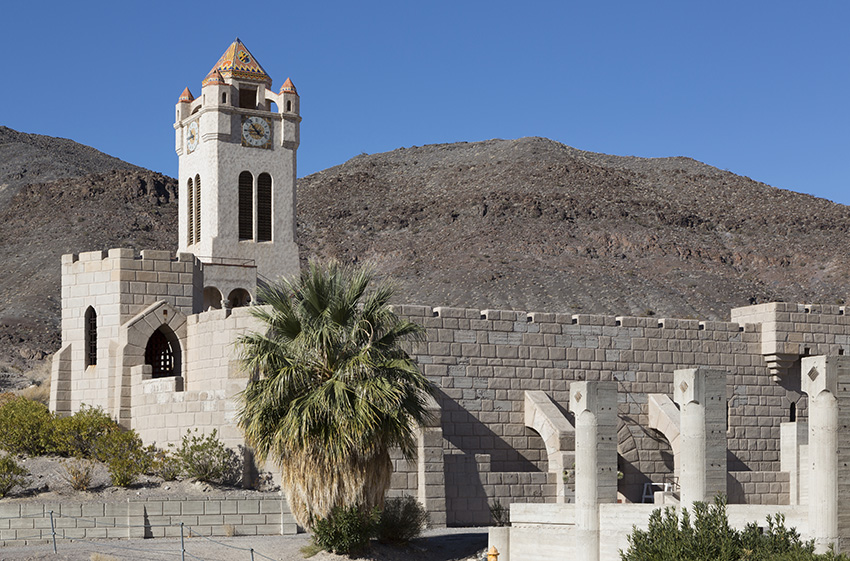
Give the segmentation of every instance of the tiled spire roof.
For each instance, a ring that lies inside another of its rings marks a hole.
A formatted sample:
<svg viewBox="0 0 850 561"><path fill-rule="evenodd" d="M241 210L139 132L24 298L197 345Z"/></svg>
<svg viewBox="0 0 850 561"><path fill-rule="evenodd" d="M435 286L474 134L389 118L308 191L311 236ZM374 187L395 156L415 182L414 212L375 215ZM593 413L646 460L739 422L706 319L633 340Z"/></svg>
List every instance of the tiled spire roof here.
<svg viewBox="0 0 850 561"><path fill-rule="evenodd" d="M237 38L227 49L204 80L204 85L208 84L214 72L218 71L222 78L234 78L242 80L249 80L259 82L266 82L270 87L271 83L271 78L260 65L240 40Z"/></svg>
<svg viewBox="0 0 850 561"><path fill-rule="evenodd" d="M190 102L194 100L194 97L190 91L188 87L186 87L180 96L179 100L177 101L182 102Z"/></svg>
<svg viewBox="0 0 850 561"><path fill-rule="evenodd" d="M283 85L282 85L279 93L283 94L284 93L293 93L297 95L297 91L295 87L290 78L287 78Z"/></svg>
<svg viewBox="0 0 850 561"><path fill-rule="evenodd" d="M213 69L207 76L202 83L202 86L213 85L224 85L225 83L220 71L217 69Z"/></svg>

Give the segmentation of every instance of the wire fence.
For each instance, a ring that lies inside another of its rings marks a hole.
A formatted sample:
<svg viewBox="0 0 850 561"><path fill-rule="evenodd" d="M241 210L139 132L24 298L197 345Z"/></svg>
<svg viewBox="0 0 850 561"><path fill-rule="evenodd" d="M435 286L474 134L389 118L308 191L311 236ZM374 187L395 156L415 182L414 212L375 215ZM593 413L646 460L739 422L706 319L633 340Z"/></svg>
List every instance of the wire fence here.
<svg viewBox="0 0 850 561"><path fill-rule="evenodd" d="M95 519L80 517L57 513L52 510L48 512L50 523L50 540L54 554L59 553L59 545L63 540L72 543L85 543L96 548L114 550L120 550L144 553L146 557L150 554L165 556L172 558L178 556L183 561L188 558L203 561L208 561L186 550L186 538L200 538L221 547L245 552L243 556L237 557L229 556L228 559L240 559L278 561L273 558L263 554L250 547L241 547L219 541L204 535L198 529L184 523L174 524L150 524L134 525L99 521ZM90 527L128 528L136 528L147 530L156 527L179 527L180 531L179 549L163 549L147 547L136 547L120 545L113 542L107 543L100 542L92 538L69 537L65 535L65 528L56 528L56 519L63 518L93 525ZM45 519L45 513L39 513L10 517L0 517L0 520L27 519Z"/></svg>

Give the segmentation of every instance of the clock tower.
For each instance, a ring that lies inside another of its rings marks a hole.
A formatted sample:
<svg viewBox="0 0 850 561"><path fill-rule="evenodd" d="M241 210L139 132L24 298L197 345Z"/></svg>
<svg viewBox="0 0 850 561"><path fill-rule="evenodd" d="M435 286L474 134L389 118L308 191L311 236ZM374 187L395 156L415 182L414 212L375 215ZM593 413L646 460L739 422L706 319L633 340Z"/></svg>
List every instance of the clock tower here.
<svg viewBox="0 0 850 561"><path fill-rule="evenodd" d="M193 253L204 265L205 307L217 307L216 295L207 289L218 290L225 305L241 305L255 295L256 283L296 274L299 266L298 250L295 240L295 202L296 154L299 143L299 97L292 82L288 78L276 94L272 89L272 79L238 37L227 49L202 82L201 95L196 99L186 87L176 106L176 151L179 157L179 251ZM242 289L235 299L228 296L234 289Z"/></svg>

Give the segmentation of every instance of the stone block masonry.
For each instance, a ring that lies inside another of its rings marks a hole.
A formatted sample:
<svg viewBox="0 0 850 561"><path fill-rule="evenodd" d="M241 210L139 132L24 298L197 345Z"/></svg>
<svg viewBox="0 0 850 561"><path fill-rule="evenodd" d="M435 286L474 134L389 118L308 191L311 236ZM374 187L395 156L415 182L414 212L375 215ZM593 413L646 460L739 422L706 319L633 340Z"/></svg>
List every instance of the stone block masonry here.
<svg viewBox="0 0 850 561"><path fill-rule="evenodd" d="M64 501L60 503L10 502L0 504L0 545L6 546L44 543L52 538L50 518L52 510L57 539L150 538L180 536L180 524L184 524L184 535L223 536L281 535L297 533L297 526L284 498L278 495L252 496L246 495L242 497L207 496L201 497L138 498L122 502L84 502Z"/></svg>
<svg viewBox="0 0 850 561"><path fill-rule="evenodd" d="M450 472L468 464L448 458L458 454L471 458L487 455L492 472L547 472L549 459L543 438L525 424L525 391L541 391L562 406L569 401L569 385L574 381L614 381L618 389L618 449L622 474L618 490L628 500L640 502L644 484L673 477L673 453L665 437L645 430L648 425L648 395L673 393L673 371L685 368L707 368L726 372L725 396L716 396L729 404L722 425L728 445L727 467L731 471L777 472L779 468L779 426L793 414L798 419L806 418L806 402L794 377L799 370L799 354L779 382L772 376L770 357L765 354L762 338L765 327L770 338L791 337L780 329L792 327L767 320L779 309L762 310L759 306L734 310L733 317L747 318L747 323L686 320L662 318L530 313L518 311L400 306L396 311L427 328L427 340L410 348L426 375L438 386L442 411L447 480L452 480ZM850 319L837 310L811 307L805 317L811 333L820 332L817 352L841 353L850 332ZM740 488L734 495L750 502L764 495L748 485ZM829 329L818 328L820 318Z"/></svg>

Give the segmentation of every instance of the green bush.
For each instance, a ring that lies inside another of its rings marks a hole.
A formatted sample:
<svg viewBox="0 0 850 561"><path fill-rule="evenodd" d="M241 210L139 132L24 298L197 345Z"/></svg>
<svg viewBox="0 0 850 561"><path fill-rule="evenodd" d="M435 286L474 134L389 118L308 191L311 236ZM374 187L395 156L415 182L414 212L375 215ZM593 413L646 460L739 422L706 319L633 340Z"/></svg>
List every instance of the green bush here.
<svg viewBox="0 0 850 561"><path fill-rule="evenodd" d="M53 440L53 416L45 405L30 400L22 397L18 397L10 400L0 407L0 448L14 454L42 455L51 448Z"/></svg>
<svg viewBox="0 0 850 561"><path fill-rule="evenodd" d="M375 535L380 543L405 544L420 535L428 522L428 514L424 507L415 499L411 495L387 499L375 529Z"/></svg>
<svg viewBox="0 0 850 561"><path fill-rule="evenodd" d="M54 420L53 440L52 451L59 455L86 458L93 458L95 454L95 444L103 434L119 430L119 426L100 408L83 406L79 411L68 417L59 417Z"/></svg>
<svg viewBox="0 0 850 561"><path fill-rule="evenodd" d="M338 554L353 554L364 550L367 546L377 524L379 515L377 511L367 511L358 505L347 507L335 507L329 516L316 520L312 526L313 538L316 545L330 552Z"/></svg>
<svg viewBox="0 0 850 561"><path fill-rule="evenodd" d="M150 449L143 446L141 439L134 431L113 431L102 434L98 439L95 445L96 456L98 460L106 464L110 474L112 484L121 487L127 487L133 484L141 474L146 473L150 468L152 460Z"/></svg>
<svg viewBox="0 0 850 561"><path fill-rule="evenodd" d="M190 428L182 440L181 446L177 449L175 454L180 463L181 471L188 477L200 481L224 484L233 484L238 481L241 475L241 462L235 452L225 446L217 437L217 431L215 430L205 437L197 434L197 429L193 432Z"/></svg>
<svg viewBox="0 0 850 561"><path fill-rule="evenodd" d="M11 456L0 457L0 497L5 497L15 486L22 486L26 484L28 472L25 468L19 466Z"/></svg>
<svg viewBox="0 0 850 561"><path fill-rule="evenodd" d="M622 561L700 561L709 559L721 561L792 561L831 560L850 561L844 554L836 555L830 552L824 555L814 554L813 541L803 542L795 529L785 527L783 514L767 517L768 527L763 529L753 522L741 532L731 528L728 522L725 499L719 495L712 504L695 503L693 509L693 525L687 509L683 509L681 519L673 508L654 510L650 516L648 529L644 531L635 528L628 537L629 551L620 552Z"/></svg>

